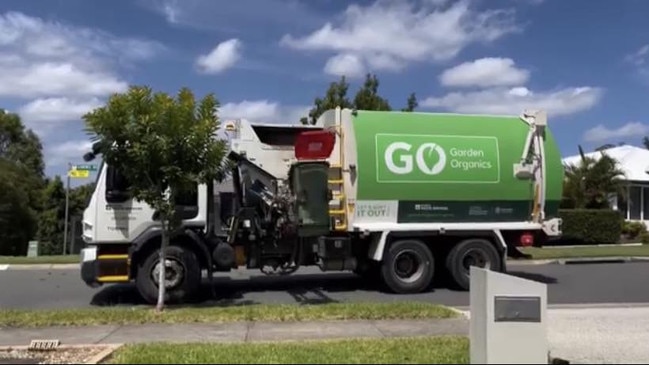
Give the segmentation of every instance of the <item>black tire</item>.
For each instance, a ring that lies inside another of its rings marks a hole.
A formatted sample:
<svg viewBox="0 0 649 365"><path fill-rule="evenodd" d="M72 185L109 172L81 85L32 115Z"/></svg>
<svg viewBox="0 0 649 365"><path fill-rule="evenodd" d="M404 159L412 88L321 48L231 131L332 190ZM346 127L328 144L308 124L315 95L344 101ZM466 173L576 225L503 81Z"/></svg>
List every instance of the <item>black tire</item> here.
<svg viewBox="0 0 649 365"><path fill-rule="evenodd" d="M461 290L468 291L470 288L470 266L476 266L499 272L502 265L501 256L494 246L489 240L478 238L472 238L460 242L450 250L446 258L446 267L454 286Z"/></svg>
<svg viewBox="0 0 649 365"><path fill-rule="evenodd" d="M407 239L393 242L385 253L383 259L380 270L383 281L387 288L393 292L400 294L408 294L419 293L429 288L433 280L435 268L434 257L429 247L419 240L415 240Z"/></svg>
<svg viewBox="0 0 649 365"><path fill-rule="evenodd" d="M177 304L187 302L193 299L197 293L200 287L202 275L200 264L194 252L190 249L179 246L167 246L165 260L171 260L173 265L178 265L182 271L182 275L177 284L172 287L167 287L165 294L165 304ZM140 294L146 302L153 304L157 303L158 294L157 273L154 269L159 262L159 256L160 248L152 251L140 265L139 265L136 278L136 286ZM166 270L167 275L171 274L170 267L167 265Z"/></svg>

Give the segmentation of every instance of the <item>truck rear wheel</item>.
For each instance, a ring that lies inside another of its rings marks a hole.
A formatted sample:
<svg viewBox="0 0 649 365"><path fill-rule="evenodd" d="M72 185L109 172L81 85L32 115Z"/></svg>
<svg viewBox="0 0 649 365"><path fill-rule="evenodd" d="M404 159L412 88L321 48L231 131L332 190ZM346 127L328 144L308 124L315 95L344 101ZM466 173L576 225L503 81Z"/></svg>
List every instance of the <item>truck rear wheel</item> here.
<svg viewBox="0 0 649 365"><path fill-rule="evenodd" d="M489 240L478 238L472 238L460 242L450 250L446 258L446 267L455 285L461 290L470 290L470 267L475 266L491 270L499 270L501 266L501 258L498 252L494 246Z"/></svg>
<svg viewBox="0 0 649 365"><path fill-rule="evenodd" d="M434 274L434 257L429 247L419 240L415 240L407 239L393 242L385 254L383 260L381 267L381 275L384 282L389 289L396 293L403 294L419 293L427 289L431 284Z"/></svg>
<svg viewBox="0 0 649 365"><path fill-rule="evenodd" d="M166 275L165 284L166 282L165 303L174 304L185 302L190 300L198 291L200 287L202 275L200 265L194 252L187 248L172 245L167 247L165 256L166 262L165 273ZM153 304L157 303L160 265L159 255L160 249L156 249L151 252L138 268L136 279L136 285L140 294L148 303Z"/></svg>

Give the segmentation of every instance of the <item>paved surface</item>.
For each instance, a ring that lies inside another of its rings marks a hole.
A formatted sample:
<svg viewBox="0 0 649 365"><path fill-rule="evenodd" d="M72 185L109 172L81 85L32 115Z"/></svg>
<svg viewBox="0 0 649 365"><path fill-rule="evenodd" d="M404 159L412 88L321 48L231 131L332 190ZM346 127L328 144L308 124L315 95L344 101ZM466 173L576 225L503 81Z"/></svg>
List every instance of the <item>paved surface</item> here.
<svg viewBox="0 0 649 365"><path fill-rule="evenodd" d="M469 293L438 288L428 293L404 296L385 293L368 285L353 274L343 273L322 273L316 268L305 268L288 277L266 277L258 271L234 272L228 278L221 274L216 280L217 298L209 301L205 304L296 303L319 303L353 301L390 301L417 300L461 307L469 305ZM649 277L649 262L616 264L540 265L510 265L510 273L522 277L548 283L549 304L614 303L649 303L649 290L646 290ZM132 285L109 285L96 289L88 288L80 279L78 269L14 270L0 271L0 308L74 308L98 306L142 304L136 291Z"/></svg>
<svg viewBox="0 0 649 365"><path fill-rule="evenodd" d="M572 361L570 363L592 364L597 363L620 364L649 364L649 307L618 308L560 309L548 310L549 337L552 355Z"/></svg>
<svg viewBox="0 0 649 365"><path fill-rule="evenodd" d="M552 308L547 310L548 342L549 350L552 356L567 360L574 364L649 364L649 358L649 303L642 306L613 306L605 308ZM466 317L470 318L469 312L465 312Z"/></svg>
<svg viewBox="0 0 649 365"><path fill-rule="evenodd" d="M33 339L59 339L64 344L94 343L99 344L119 343L166 342L235 342L308 340L344 338L376 338L444 335L468 335L469 320L464 318L445 320L342 321L269 323L265 322L246 322L223 324L150 324L130 326L54 327L34 329L1 329L0 334L0 346L25 345ZM552 356L568 360L574 364L615 363L622 364L648 364L649 359L649 306L641 307L591 308L585 309L548 309L548 345Z"/></svg>
<svg viewBox="0 0 649 365"><path fill-rule="evenodd" d="M158 342L236 342L309 340L343 338L375 338L444 335L468 335L468 321L464 318L458 319L431 320L347 321L297 322L281 322L277 323L261 322L249 322L214 324L152 324L115 326L68 327L53 327L33 329L3 329L0 333L0 346L11 346L28 345L32 339L59 339L62 344L104 344Z"/></svg>

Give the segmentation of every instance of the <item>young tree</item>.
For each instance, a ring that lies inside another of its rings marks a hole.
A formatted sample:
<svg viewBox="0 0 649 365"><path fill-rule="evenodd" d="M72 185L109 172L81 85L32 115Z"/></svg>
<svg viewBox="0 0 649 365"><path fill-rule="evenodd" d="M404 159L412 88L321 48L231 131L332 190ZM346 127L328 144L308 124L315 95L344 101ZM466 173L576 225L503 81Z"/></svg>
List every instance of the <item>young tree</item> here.
<svg viewBox="0 0 649 365"><path fill-rule="evenodd" d="M401 110L401 111L406 112L413 112L418 106L418 101L415 93L411 93L408 98L407 101L406 107Z"/></svg>
<svg viewBox="0 0 649 365"><path fill-rule="evenodd" d="M301 123L305 125L308 124L314 124L317 120L326 110L333 109L337 107L346 108L350 108L353 106L347 97L347 93L349 88L349 84L344 76L337 82L332 82L326 92L324 97L322 98L317 97L314 101L314 107L309 112L309 116L301 118Z"/></svg>
<svg viewBox="0 0 649 365"><path fill-rule="evenodd" d="M349 89L349 84L344 76L338 81L331 83L322 98L318 97L314 99L314 107L309 111L309 116L301 119L301 124L314 124L317 120L326 110L333 109L337 107L346 108L352 108L360 110L387 111L392 110L389 101L385 98L379 95L379 87L380 83L376 75L367 73L363 83L358 90L351 101L347 96ZM408 98L406 107L401 109L401 111L410 112L414 111L418 106L418 102L415 94L411 93Z"/></svg>
<svg viewBox="0 0 649 365"><path fill-rule="evenodd" d="M354 107L359 110L388 111L392 110L388 100L378 95L379 81L376 75L367 74L363 84L355 96L354 101Z"/></svg>
<svg viewBox="0 0 649 365"><path fill-rule="evenodd" d="M154 208L162 229L161 247L159 253L160 263L166 263L165 252L171 237L180 226L180 220L175 214L175 197L195 189L197 184L206 183L222 175L222 160L226 151L225 141L217 139L216 133L220 125L217 115L218 101L211 93L198 102L188 88L181 89L175 98L162 92L154 93L149 87L133 86L125 93L113 95L104 106L94 110L84 116L88 131L96 141L101 141L101 152L105 162L116 167L130 184L131 198L145 202ZM165 264L160 264L159 277L157 311L162 311L165 300Z"/></svg>

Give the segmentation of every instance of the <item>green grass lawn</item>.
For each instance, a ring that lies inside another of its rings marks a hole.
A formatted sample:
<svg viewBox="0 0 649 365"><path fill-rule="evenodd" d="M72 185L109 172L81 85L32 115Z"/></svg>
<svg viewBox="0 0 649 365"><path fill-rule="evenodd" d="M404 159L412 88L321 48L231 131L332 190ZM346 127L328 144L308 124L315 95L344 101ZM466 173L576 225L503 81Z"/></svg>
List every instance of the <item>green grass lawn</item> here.
<svg viewBox="0 0 649 365"><path fill-rule="evenodd" d="M444 306L423 302L394 302L390 303L333 303L314 305L294 305L263 304L222 307L193 307L169 308L159 315L152 307L143 307L129 308L123 307L80 309L42 310L0 310L0 327L28 327L116 324L167 323L211 323L245 321L291 321L364 319L369 320L392 319L439 319L454 318L459 315L456 311Z"/></svg>
<svg viewBox="0 0 649 365"><path fill-rule="evenodd" d="M63 264L80 263L80 255L54 255L52 256L40 256L36 257L16 256L0 256L0 264Z"/></svg>
<svg viewBox="0 0 649 365"><path fill-rule="evenodd" d="M579 258L614 257L621 257L636 256L649 257L649 245L642 245L640 246L606 246L600 247L594 246L578 247L560 248L554 247L532 248L534 247L520 249L522 252L532 255L534 259L547 259L570 258Z"/></svg>
<svg viewBox="0 0 649 365"><path fill-rule="evenodd" d="M423 364L469 364L469 341L467 337L453 336L401 338L391 339L366 339L290 342L263 343L223 344L148 344L128 345L117 350L108 362L118 364L200 364L265 364L275 363L280 364L347 364L351 363L392 364L418 363Z"/></svg>

